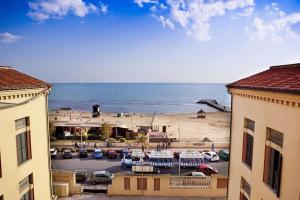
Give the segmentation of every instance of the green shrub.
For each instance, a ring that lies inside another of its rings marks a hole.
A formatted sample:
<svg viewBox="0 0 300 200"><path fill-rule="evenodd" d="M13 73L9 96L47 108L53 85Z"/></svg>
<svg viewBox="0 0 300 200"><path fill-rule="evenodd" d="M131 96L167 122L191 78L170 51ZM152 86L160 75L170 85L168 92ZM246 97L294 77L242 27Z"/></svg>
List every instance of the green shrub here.
<svg viewBox="0 0 300 200"><path fill-rule="evenodd" d="M126 139L124 138L120 138L119 140L121 143L126 142Z"/></svg>

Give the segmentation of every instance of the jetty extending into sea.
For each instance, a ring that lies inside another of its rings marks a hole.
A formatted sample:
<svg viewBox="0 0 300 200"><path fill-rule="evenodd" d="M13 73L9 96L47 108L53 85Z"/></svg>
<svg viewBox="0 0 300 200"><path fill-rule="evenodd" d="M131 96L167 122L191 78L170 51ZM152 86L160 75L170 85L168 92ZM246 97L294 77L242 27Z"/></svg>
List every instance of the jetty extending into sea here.
<svg viewBox="0 0 300 200"><path fill-rule="evenodd" d="M223 112L230 112L230 108L227 107L219 103L218 102L217 100L213 99L202 99L200 100L196 103L201 104L205 104L214 108Z"/></svg>

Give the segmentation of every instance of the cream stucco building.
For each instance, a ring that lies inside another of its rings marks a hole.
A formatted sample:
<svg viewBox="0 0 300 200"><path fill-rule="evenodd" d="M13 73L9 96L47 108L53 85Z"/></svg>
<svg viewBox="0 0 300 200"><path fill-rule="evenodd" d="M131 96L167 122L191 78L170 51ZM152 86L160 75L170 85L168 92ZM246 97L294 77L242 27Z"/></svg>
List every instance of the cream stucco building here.
<svg viewBox="0 0 300 200"><path fill-rule="evenodd" d="M52 199L51 184L49 151L48 128L48 94L50 89L50 85L44 82L31 77L17 71L9 67L0 67L0 200L34 200L48 200Z"/></svg>
<svg viewBox="0 0 300 200"><path fill-rule="evenodd" d="M229 92L232 96L231 144L230 146L231 154L230 158L228 196L228 200L296 200L300 199L300 91L300 64L291 64L271 67L265 71L249 77L227 85Z"/></svg>

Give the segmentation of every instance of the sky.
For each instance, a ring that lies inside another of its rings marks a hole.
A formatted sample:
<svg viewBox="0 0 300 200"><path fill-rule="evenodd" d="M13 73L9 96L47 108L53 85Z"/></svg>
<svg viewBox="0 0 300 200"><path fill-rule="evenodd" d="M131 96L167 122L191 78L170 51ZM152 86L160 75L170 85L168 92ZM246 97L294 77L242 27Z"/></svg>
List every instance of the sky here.
<svg viewBox="0 0 300 200"><path fill-rule="evenodd" d="M28 74L51 83L64 82L182 82L205 83L228 83L269 68L268 66L300 62L300 0L294 0L285 1L253 0L80 0L32 0L28 1L12 0L0 0L0 65L7 65Z"/></svg>

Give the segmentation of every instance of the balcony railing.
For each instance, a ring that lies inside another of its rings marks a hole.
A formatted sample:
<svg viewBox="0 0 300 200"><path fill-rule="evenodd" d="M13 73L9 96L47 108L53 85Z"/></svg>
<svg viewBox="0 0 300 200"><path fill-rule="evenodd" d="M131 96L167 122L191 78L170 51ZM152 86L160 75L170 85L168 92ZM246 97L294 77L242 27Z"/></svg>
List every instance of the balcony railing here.
<svg viewBox="0 0 300 200"><path fill-rule="evenodd" d="M181 176L173 176L175 177L170 177L170 187L175 188L210 188L211 186L211 178L209 177L199 177Z"/></svg>

